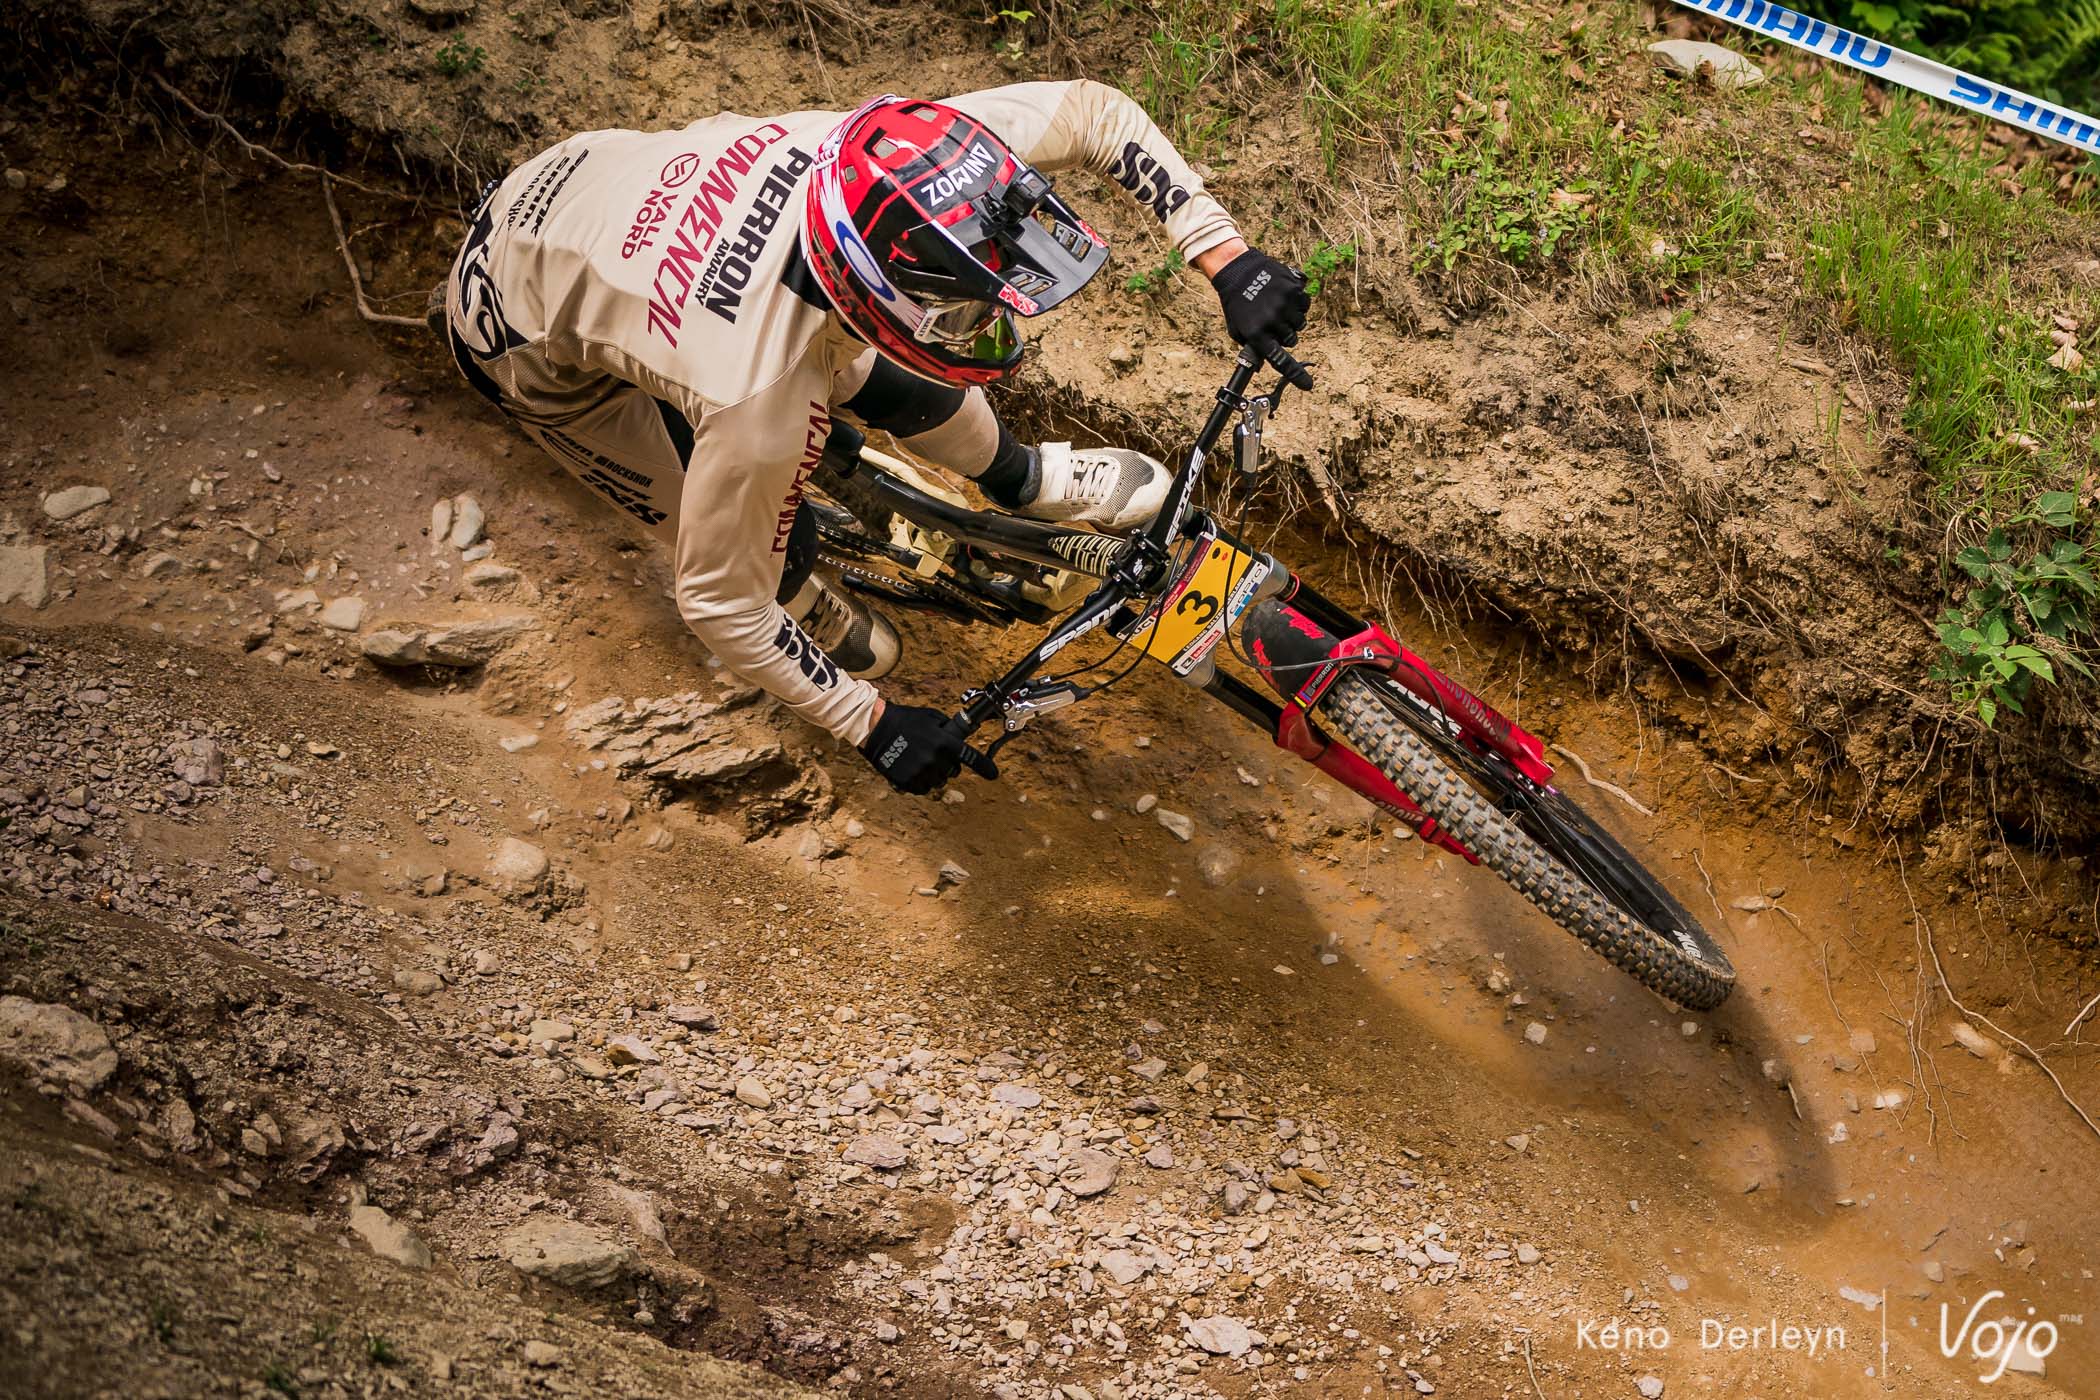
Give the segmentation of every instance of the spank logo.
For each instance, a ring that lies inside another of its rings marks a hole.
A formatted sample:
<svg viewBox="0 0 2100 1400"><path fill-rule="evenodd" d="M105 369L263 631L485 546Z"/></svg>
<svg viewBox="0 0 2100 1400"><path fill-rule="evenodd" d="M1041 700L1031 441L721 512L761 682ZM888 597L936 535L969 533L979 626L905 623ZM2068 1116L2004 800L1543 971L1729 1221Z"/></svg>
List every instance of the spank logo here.
<svg viewBox="0 0 2100 1400"><path fill-rule="evenodd" d="M2037 1372L2061 1340L2056 1324L2046 1319L2032 1323L2011 1318L1996 1318L1977 1323L1978 1313L2005 1294L1993 1289L1980 1297L1971 1307L1953 1336L1949 1337L1950 1304L1941 1303L1939 1345L1942 1355L1951 1361L1966 1354L1982 1368L1977 1379L1984 1385L1997 1383L2011 1367ZM2035 1308L2026 1309L2029 1319L2035 1316Z"/></svg>

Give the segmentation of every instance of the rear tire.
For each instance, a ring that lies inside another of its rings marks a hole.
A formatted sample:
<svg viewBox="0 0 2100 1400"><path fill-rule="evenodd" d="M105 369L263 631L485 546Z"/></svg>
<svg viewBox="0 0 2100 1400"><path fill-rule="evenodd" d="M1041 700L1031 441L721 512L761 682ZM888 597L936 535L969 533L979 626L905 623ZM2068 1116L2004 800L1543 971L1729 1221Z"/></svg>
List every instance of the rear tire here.
<svg viewBox="0 0 2100 1400"><path fill-rule="evenodd" d="M1442 827L1528 900L1591 949L1656 992L1685 1007L1706 1012L1719 1005L1733 990L1735 972L1711 939L1633 858L1563 796L1554 806L1549 818L1567 823L1566 808L1580 818L1576 833L1595 844L1601 836L1604 849L1676 914L1666 920L1686 927L1656 930L1567 867L1457 771L1397 714L1394 706L1405 702L1380 699L1373 677L1345 673L1322 698L1318 709L1338 737L1375 765Z"/></svg>

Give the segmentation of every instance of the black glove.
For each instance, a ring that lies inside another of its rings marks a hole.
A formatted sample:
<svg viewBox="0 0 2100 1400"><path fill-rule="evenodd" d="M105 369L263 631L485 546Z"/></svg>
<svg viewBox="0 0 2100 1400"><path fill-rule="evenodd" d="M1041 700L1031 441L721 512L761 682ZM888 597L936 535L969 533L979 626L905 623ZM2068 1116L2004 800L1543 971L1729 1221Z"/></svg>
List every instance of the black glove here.
<svg viewBox="0 0 2100 1400"><path fill-rule="evenodd" d="M959 773L964 740L949 726L948 716L932 708L885 703L882 713L860 751L897 790L912 795L926 795L945 784Z"/></svg>
<svg viewBox="0 0 2100 1400"><path fill-rule="evenodd" d="M1275 349L1293 347L1305 322L1310 303L1303 274L1258 249L1249 248L1219 270L1212 282L1220 298L1228 331L1235 343L1249 347L1266 358Z"/></svg>

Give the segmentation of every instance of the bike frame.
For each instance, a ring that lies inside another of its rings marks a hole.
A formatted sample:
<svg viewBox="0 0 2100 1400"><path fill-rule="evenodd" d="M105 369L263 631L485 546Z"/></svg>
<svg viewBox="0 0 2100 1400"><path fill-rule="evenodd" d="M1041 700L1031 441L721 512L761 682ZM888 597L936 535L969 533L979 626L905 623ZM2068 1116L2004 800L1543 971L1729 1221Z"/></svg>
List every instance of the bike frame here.
<svg viewBox="0 0 2100 1400"><path fill-rule="evenodd" d="M1168 488L1165 505L1144 530L1126 539L960 506L920 490L854 449L836 454L832 469L860 480L879 503L923 528L990 554L1097 577L1103 581L1001 677L967 693L951 723L965 739L996 719L1005 731L982 750L965 746L966 761L981 777L997 779L994 757L1001 746L1036 716L1090 694L1068 682L1036 682L1037 673L1066 645L1099 626L1133 622L1175 583L1174 545L1209 529L1227 543L1239 544L1192 503L1210 457L1235 413L1242 419L1234 440L1239 467L1251 471L1259 453L1262 425L1281 398L1285 377L1266 395L1247 394L1262 361L1243 349L1199 434ZM1273 664L1257 653L1257 666L1285 700L1281 705L1245 681L1206 662L1188 681L1267 734L1276 743L1399 818L1427 840L1477 863L1477 856L1446 834L1375 765L1327 738L1311 714L1334 681L1351 668L1368 667L1392 678L1420 712L1413 720L1480 753L1493 753L1542 788L1553 777L1538 740L1378 628L1337 605L1272 556L1262 555L1280 582L1255 594L1246 609L1273 609L1285 627L1318 649Z"/></svg>

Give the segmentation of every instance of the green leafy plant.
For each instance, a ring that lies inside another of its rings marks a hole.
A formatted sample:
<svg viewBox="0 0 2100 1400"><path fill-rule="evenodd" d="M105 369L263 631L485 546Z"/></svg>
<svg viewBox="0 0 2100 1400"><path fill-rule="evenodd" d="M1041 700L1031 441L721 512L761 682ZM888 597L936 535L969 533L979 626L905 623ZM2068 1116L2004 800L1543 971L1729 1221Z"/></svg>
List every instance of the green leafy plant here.
<svg viewBox="0 0 2100 1400"><path fill-rule="evenodd" d="M2093 673L2075 649L2092 630L2091 601L2100 591L2082 544L2065 533L2076 525L2077 497L2070 491L2051 491L2040 496L2032 508L1991 531L1983 543L1960 550L1954 562L1975 582L1961 607L1947 609L1936 628L1945 651L1932 676L1950 684L1956 702L1972 712L1988 727L2003 709L2019 714L2036 678L2054 685L2059 663L2088 678ZM2032 549L2016 549L2009 528L2037 526Z"/></svg>
<svg viewBox="0 0 2100 1400"><path fill-rule="evenodd" d="M998 24L1004 22L1008 27L1007 37L998 45L999 54L1009 60L1017 61L1025 55L1025 28L1036 16L1032 10L1005 8L986 20L986 24Z"/></svg>
<svg viewBox="0 0 2100 1400"><path fill-rule="evenodd" d="M262 1382L266 1389L272 1392L296 1399L299 1394L292 1372L281 1363L273 1363L265 1371L262 1377Z"/></svg>
<svg viewBox="0 0 2100 1400"><path fill-rule="evenodd" d="M1185 259L1179 250L1171 250L1155 268L1131 275L1125 282L1125 290L1136 294L1157 296L1165 292L1171 285L1175 276L1185 265Z"/></svg>
<svg viewBox="0 0 2100 1400"><path fill-rule="evenodd" d="M1550 263L1587 217L1595 196L1587 179L1560 186L1551 172L1539 172L1525 179L1502 172L1493 156L1475 150L1447 158L1439 172L1443 180L1466 186L1433 244L1419 257L1423 267L1435 263L1448 272L1467 255L1486 255L1514 265Z"/></svg>
<svg viewBox="0 0 2100 1400"><path fill-rule="evenodd" d="M439 73L449 78L455 78L478 72L483 68L487 54L481 46L468 44L461 33L456 33L435 51L435 65Z"/></svg>
<svg viewBox="0 0 2100 1400"><path fill-rule="evenodd" d="M1329 280L1356 260L1358 250L1356 243L1336 244L1321 242L1303 259L1301 270L1307 278L1306 293L1316 299L1325 288Z"/></svg>
<svg viewBox="0 0 2100 1400"><path fill-rule="evenodd" d="M365 1339L365 1349L367 1357L373 1364L381 1366L391 1366L403 1360L401 1354L389 1338L379 1334L367 1333Z"/></svg>

